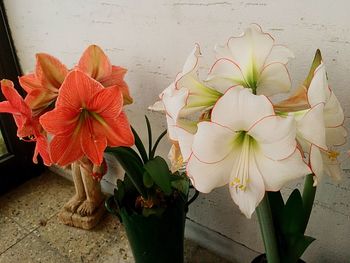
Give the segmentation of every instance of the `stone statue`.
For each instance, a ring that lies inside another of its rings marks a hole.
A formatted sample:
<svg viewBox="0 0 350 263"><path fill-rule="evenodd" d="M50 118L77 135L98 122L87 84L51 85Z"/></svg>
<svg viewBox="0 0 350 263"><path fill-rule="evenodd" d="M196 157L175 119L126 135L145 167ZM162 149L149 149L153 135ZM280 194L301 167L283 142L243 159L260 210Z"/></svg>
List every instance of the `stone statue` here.
<svg viewBox="0 0 350 263"><path fill-rule="evenodd" d="M59 217L64 224L86 229L90 229L96 225L104 212L104 197L101 191L100 181L103 175L106 171L106 166L105 162L100 166L94 165L85 157L80 160L75 162L71 166L71 170L76 193L65 205L59 215Z"/></svg>

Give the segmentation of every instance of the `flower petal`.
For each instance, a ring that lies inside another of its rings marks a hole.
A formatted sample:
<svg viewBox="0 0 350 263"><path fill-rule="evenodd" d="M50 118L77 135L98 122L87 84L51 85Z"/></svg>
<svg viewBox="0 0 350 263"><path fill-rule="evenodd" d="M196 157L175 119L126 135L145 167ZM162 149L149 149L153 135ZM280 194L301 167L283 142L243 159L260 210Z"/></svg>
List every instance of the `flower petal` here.
<svg viewBox="0 0 350 263"><path fill-rule="evenodd" d="M189 93L187 89L183 88L179 90L175 88L175 84L173 83L166 89L165 89L161 95L161 98L164 105L166 111L169 116L176 122L177 119L179 115L181 109L186 105L186 101L188 97L188 93Z"/></svg>
<svg viewBox="0 0 350 263"><path fill-rule="evenodd" d="M302 177L312 173L310 169L304 162L302 158L301 154L299 150L295 149L294 153L288 158L283 160L278 161L267 158L262 154L256 153L255 157L258 168L263 178L266 190L269 191L278 191L286 184L294 180Z"/></svg>
<svg viewBox="0 0 350 263"><path fill-rule="evenodd" d="M346 143L347 131L343 126L340 126L332 128L327 128L325 129L326 133L326 142L329 147L334 146L340 146Z"/></svg>
<svg viewBox="0 0 350 263"><path fill-rule="evenodd" d="M192 152L192 148L194 137L194 135L197 131L197 122L182 119L178 119L178 124L174 127L174 131L176 134L176 139L178 142L182 157L182 158L185 163L189 158Z"/></svg>
<svg viewBox="0 0 350 263"><path fill-rule="evenodd" d="M93 98L95 94L105 88L101 84L88 76L84 73L77 70L72 70L67 76L61 87L59 92L59 96L56 103L56 108L61 106L66 107L71 107L76 109L80 109L86 107L88 102Z"/></svg>
<svg viewBox="0 0 350 263"><path fill-rule="evenodd" d="M324 163L320 148L314 145L311 145L310 149L309 158L309 164L313 174L315 175L314 180L314 185L316 186L319 181L323 176L324 170Z"/></svg>
<svg viewBox="0 0 350 263"><path fill-rule="evenodd" d="M99 81L101 79L102 79L107 76L110 76L112 72L112 67L110 62L108 58L100 47L96 45L90 45L84 52L81 58L80 59L77 67L91 77Z"/></svg>
<svg viewBox="0 0 350 263"><path fill-rule="evenodd" d="M28 93L29 93L33 90L37 89L41 89L43 88L40 81L33 72L32 74L29 74L19 77L19 82L22 88Z"/></svg>
<svg viewBox="0 0 350 263"><path fill-rule="evenodd" d="M82 157L83 157L84 153L82 150L80 138L76 136L54 136L50 143L50 153L52 162L61 166L64 166L76 161Z"/></svg>
<svg viewBox="0 0 350 263"><path fill-rule="evenodd" d="M36 54L36 67L35 74L37 78L40 82L43 87L49 89L53 91L59 89L65 78L68 72L68 70L65 65L64 65L56 58L50 55L42 53L38 53L40 54Z"/></svg>
<svg viewBox="0 0 350 263"><path fill-rule="evenodd" d="M231 196L234 201L239 207L241 211L247 218L251 218L251 216L260 202L263 198L265 193L265 188L261 173L257 167L254 159L250 156L249 167L249 182L244 190L238 189L232 186L229 187ZM238 162L231 168L232 174L238 169ZM230 180L234 180L231 176Z"/></svg>
<svg viewBox="0 0 350 263"><path fill-rule="evenodd" d="M81 134L80 139L81 146L84 153L91 162L97 165L101 165L101 164L103 160L103 155L104 151L107 146L107 143L106 136L99 136L94 133L93 126L91 122L87 120L86 120L82 126Z"/></svg>
<svg viewBox="0 0 350 263"><path fill-rule="evenodd" d="M322 160L323 158L324 171L327 175L336 180L340 180L341 178L341 171L340 164L336 158L335 159L329 158L328 154L326 152L322 151L321 150Z"/></svg>
<svg viewBox="0 0 350 263"><path fill-rule="evenodd" d="M197 132L194 137L192 147L193 153L196 157L196 158L202 162L209 163L213 163L218 162L224 159L231 153L233 148L232 143L238 134L228 128L212 122L208 122L204 121L199 123Z"/></svg>
<svg viewBox="0 0 350 263"><path fill-rule="evenodd" d="M112 65L112 70L111 75L109 75L99 80L99 81L104 87L115 86L115 88L119 89L123 95L124 105L132 104L133 100L131 96L127 83L124 81L124 77L127 71L126 69L121 67Z"/></svg>
<svg viewBox="0 0 350 263"><path fill-rule="evenodd" d="M88 102L86 106L88 110L98 114L103 118L115 118L121 113L123 105L123 99L122 94L120 90L116 89L112 86L107 88L101 89L97 92L95 94Z"/></svg>
<svg viewBox="0 0 350 263"><path fill-rule="evenodd" d="M231 154L228 158L216 163L212 164L207 164L200 161L192 154L187 164L187 174L191 179L194 186L197 190L204 193L208 193L215 188L220 187L228 183L230 174L231 173L227 172L232 170L233 157Z"/></svg>
<svg viewBox="0 0 350 263"><path fill-rule="evenodd" d="M49 152L49 146L48 141L46 137L42 135L40 135L36 137L36 144L33 157L33 162L38 164L37 157L39 153L41 157L42 157L43 161L46 166L50 166L52 163Z"/></svg>
<svg viewBox="0 0 350 263"><path fill-rule="evenodd" d="M307 97L307 90L305 86L300 86L293 94L292 96L278 103L274 104L274 108L276 111L287 112L293 112L308 109L309 105Z"/></svg>
<svg viewBox="0 0 350 263"><path fill-rule="evenodd" d="M77 122L80 114L80 111L70 108L64 107L60 107L53 110L42 115L39 120L44 129L49 133L56 135L68 135L73 133L77 126Z"/></svg>
<svg viewBox="0 0 350 263"><path fill-rule="evenodd" d="M287 64L290 59L294 58L294 55L292 51L286 47L282 45L273 45L272 49L265 62L265 66L266 65L277 62L284 64Z"/></svg>
<svg viewBox="0 0 350 263"><path fill-rule="evenodd" d="M257 96L252 94L249 89L245 89L241 87L232 87L220 98L214 107L212 111L211 120L214 122L232 129L236 131L241 130L247 131L252 125L261 119L268 116L275 114L271 103L265 96Z"/></svg>
<svg viewBox="0 0 350 263"><path fill-rule="evenodd" d="M326 134L323 114L324 104L320 103L312 107L297 123L297 128L298 136L303 138L309 142L323 149L327 149L326 138Z"/></svg>
<svg viewBox="0 0 350 263"><path fill-rule="evenodd" d="M332 91L325 105L324 110L325 126L328 127L336 127L342 125L345 119L343 110L338 100L334 94Z"/></svg>
<svg viewBox="0 0 350 263"><path fill-rule="evenodd" d="M134 137L132 133L131 128L126 115L124 112L121 112L118 117L114 118L105 118L101 121L95 121L93 124L94 130L94 134L98 137L104 135L107 139L107 145L113 147L122 146L131 147L134 143Z"/></svg>
<svg viewBox="0 0 350 263"><path fill-rule="evenodd" d="M259 79L257 85L257 93L258 95L262 94L266 96L271 96L280 93L284 93L289 91L291 86L291 82L289 74L287 69L284 64L275 62L264 67L262 71Z"/></svg>
<svg viewBox="0 0 350 263"><path fill-rule="evenodd" d="M327 102L331 92L328 87L328 85L326 73L324 63L321 63L316 69L314 73L314 75L311 81L310 85L308 89L308 100L311 107L317 104L321 103L325 103Z"/></svg>
<svg viewBox="0 0 350 263"><path fill-rule="evenodd" d="M262 119L255 124L247 133L254 138L257 142L260 148L266 157L270 158L274 160L280 160L286 158L292 154L295 150L296 146L296 142L295 138L296 134L296 128L294 119L291 117L284 118L277 116L269 116Z"/></svg>
<svg viewBox="0 0 350 263"><path fill-rule="evenodd" d="M274 40L269 34L262 32L260 26L254 24L247 28L242 36L238 37L234 37L230 38L227 44L231 54L232 55L228 58L231 59L239 65L244 73L244 75L249 74L253 63L258 71L262 68L265 63L266 59L270 53L273 46Z"/></svg>
<svg viewBox="0 0 350 263"><path fill-rule="evenodd" d="M214 88L221 93L226 92L230 87L238 85L245 85L246 81L240 68L236 63L226 58L221 59L217 60L210 70L209 75L205 82L208 85Z"/></svg>

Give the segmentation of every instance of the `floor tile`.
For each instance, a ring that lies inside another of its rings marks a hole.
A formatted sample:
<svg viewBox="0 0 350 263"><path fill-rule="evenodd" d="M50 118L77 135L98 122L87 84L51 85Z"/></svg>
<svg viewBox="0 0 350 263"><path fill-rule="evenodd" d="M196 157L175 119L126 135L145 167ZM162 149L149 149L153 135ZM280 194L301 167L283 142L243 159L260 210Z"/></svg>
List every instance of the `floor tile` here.
<svg viewBox="0 0 350 263"><path fill-rule="evenodd" d="M34 232L52 248L57 249L59 253L69 258L73 262L104 262L104 258L108 258L108 254L112 258L120 257L126 260L131 257L128 247L128 242L123 233L118 220L107 214L100 224L92 230L84 230L64 225L55 217L51 220L47 222L46 226L42 226ZM119 261L122 262L133 262L131 261Z"/></svg>
<svg viewBox="0 0 350 263"><path fill-rule="evenodd" d="M39 176L25 183L9 193L0 198L0 205L2 213L16 221L20 225L30 231L36 228L40 225L44 223L58 212L74 193L74 188L73 183L49 171L48 171Z"/></svg>
<svg viewBox="0 0 350 263"><path fill-rule="evenodd" d="M19 241L29 234L26 230L21 227L14 221L10 218L0 213L0 254L4 252Z"/></svg>
<svg viewBox="0 0 350 263"><path fill-rule="evenodd" d="M69 259L59 255L56 251L51 249L47 246L37 237L32 233L25 238L5 252L0 255L0 263L17 263L21 262L26 263L70 263Z"/></svg>

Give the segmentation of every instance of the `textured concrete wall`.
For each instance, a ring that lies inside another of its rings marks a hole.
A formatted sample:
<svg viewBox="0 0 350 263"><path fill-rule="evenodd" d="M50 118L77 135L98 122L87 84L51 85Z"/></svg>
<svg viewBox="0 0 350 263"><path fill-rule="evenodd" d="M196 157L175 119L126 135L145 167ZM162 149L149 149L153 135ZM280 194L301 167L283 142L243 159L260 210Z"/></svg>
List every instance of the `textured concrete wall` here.
<svg viewBox="0 0 350 263"><path fill-rule="evenodd" d="M259 23L264 29L274 35L279 43L288 45L294 52L296 57L289 65L294 87L305 78L316 48L321 48L327 66L329 78L335 92L345 109L347 116L350 109L350 22L349 13L350 5L349 1L289 1L257 0L223 1L209 0L193 1L189 0L147 1L77 0L73 1L51 0L5 0L11 28L20 61L24 72L30 72L34 66L34 53L39 52L47 52L56 56L69 66L74 66L83 50L91 43L95 43L103 47L113 63L127 67L129 71L126 78L135 99L135 104L126 109L135 128L145 131L142 119L147 107L155 101L159 93L172 81L196 42L201 44L204 60L208 67L213 61L213 47L215 43L224 43L230 36L239 34L247 26L253 22ZM263 249L255 217L251 220L245 219L231 201L226 186L202 197L191 207L187 234L205 245L213 248L239 262L249 262L250 258ZM343 164L344 174L342 182L338 184L326 179L319 187L308 233L318 239L310 246L304 257L309 262L350 262L350 207L350 175L347 171L350 167L347 159ZM151 118L160 133L165 126L165 119L159 115L152 113ZM169 147L168 143L162 143L161 153L166 154ZM113 175L109 174L108 180L114 182ZM347 118L346 125L350 126ZM285 192L291 191L287 187Z"/></svg>

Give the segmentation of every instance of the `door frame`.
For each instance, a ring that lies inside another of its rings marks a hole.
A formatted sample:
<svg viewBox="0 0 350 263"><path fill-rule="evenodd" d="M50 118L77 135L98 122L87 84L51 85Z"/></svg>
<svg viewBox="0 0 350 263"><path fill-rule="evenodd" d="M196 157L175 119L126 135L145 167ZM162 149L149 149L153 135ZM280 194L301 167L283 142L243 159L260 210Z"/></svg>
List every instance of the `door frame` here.
<svg viewBox="0 0 350 263"><path fill-rule="evenodd" d="M12 116L9 114L0 114L0 127L7 149L8 153L0 157L0 194L5 192L31 178L38 175L42 172L44 167L42 163L36 164L32 163L32 158L34 151L35 143L29 143L19 140L16 134L17 128ZM21 74L21 71L11 35L3 1L4 0L0 0L0 79L6 78L14 82L15 87L20 94L24 97L24 92L19 85L18 78ZM5 99L0 90L0 102Z"/></svg>

